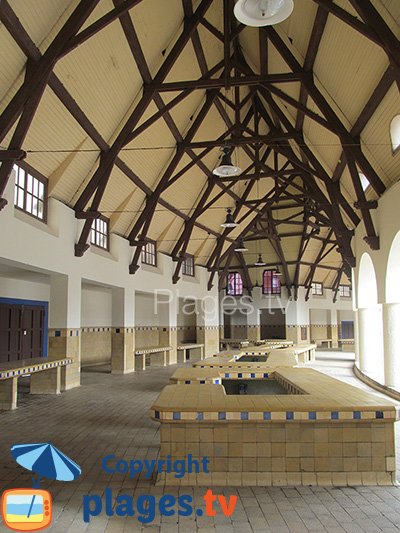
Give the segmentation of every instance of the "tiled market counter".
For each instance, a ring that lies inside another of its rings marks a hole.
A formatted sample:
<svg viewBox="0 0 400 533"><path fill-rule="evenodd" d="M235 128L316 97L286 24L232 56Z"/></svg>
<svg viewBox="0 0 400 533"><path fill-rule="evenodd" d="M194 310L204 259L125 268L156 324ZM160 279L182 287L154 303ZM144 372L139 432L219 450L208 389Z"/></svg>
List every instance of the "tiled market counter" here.
<svg viewBox="0 0 400 533"><path fill-rule="evenodd" d="M394 425L400 416L395 403L388 401L308 368L277 368L256 372L235 368L195 369L191 380L189 367L180 377L191 383L166 386L151 408L151 416L161 423L161 459L169 455L176 460L191 454L199 459L206 455L210 461L210 473L189 474L178 480L173 474L160 476L158 483L200 485L334 485L392 484L395 476ZM276 379L290 394L268 395L227 395L223 386L214 382L217 378L217 370L221 379ZM199 371L210 370L209 378L215 383L202 383L194 374Z"/></svg>

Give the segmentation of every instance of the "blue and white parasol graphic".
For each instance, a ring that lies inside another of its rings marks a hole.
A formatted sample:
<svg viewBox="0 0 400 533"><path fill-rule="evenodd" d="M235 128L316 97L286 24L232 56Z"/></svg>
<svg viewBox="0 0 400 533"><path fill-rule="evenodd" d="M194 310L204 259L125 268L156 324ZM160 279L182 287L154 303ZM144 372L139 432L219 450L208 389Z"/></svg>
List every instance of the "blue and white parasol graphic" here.
<svg viewBox="0 0 400 533"><path fill-rule="evenodd" d="M81 473L81 468L73 461L52 445L48 443L35 443L33 444L21 444L12 446L11 453L16 462L22 466L38 475L38 480L34 480L34 485L38 487L40 483L40 478L45 478L53 480L66 481L72 481L79 477Z"/></svg>

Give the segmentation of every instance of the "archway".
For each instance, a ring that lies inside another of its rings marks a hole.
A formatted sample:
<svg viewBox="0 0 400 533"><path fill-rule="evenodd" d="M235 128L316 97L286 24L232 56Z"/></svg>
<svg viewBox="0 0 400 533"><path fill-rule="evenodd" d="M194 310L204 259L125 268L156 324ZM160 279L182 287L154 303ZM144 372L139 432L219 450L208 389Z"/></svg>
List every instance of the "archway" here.
<svg viewBox="0 0 400 533"><path fill-rule="evenodd" d="M388 386L400 390L400 282L400 230L393 240L390 250L387 263L385 286L385 304L383 304L384 353L385 383Z"/></svg>
<svg viewBox="0 0 400 533"><path fill-rule="evenodd" d="M357 297L358 311L358 329L359 361L360 369L374 379L382 383L384 379L383 340L382 306L378 302L378 294L376 276L374 266L371 258L368 253L364 253L361 258L358 275Z"/></svg>

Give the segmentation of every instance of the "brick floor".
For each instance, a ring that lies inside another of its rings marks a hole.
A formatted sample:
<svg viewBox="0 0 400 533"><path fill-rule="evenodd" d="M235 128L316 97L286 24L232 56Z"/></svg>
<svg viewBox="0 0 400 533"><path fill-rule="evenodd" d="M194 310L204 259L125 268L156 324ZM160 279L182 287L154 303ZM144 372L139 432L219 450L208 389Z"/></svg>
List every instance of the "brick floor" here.
<svg viewBox="0 0 400 533"><path fill-rule="evenodd" d="M82 519L82 498L86 493L102 494L106 486L112 488L114 494L132 494L135 499L142 494L152 494L159 498L164 492L143 476L133 480L123 474L106 475L101 469L101 458L110 453L125 459L156 459L158 455L158 424L148 418L147 410L177 366L158 368L125 376L112 376L99 367L82 373L83 387L52 397L21 395L20 407L16 411L0 413L0 483L2 488L31 486L31 476L11 459L9 449L12 444L30 442L51 442L81 465L84 474L74 483L43 482L41 487L50 489L54 499L52 527L47 530L56 533L147 531L146 532L191 532L245 533L254 531L279 533L284 532L389 532L400 531L400 488L392 487L331 488L309 487L290 488L266 487L223 488L217 491L226 495L237 494L238 500L234 514L229 518L219 515L212 517L191 515L191 517L161 516L157 512L153 523L143 527L135 517L106 517L104 513L93 519L88 526ZM347 355L330 352L321 352L315 368L359 385L351 374L351 362ZM187 488L165 490L170 494L190 494L194 497L195 507L204 509L203 495L204 489ZM0 532L10 531L0 523Z"/></svg>

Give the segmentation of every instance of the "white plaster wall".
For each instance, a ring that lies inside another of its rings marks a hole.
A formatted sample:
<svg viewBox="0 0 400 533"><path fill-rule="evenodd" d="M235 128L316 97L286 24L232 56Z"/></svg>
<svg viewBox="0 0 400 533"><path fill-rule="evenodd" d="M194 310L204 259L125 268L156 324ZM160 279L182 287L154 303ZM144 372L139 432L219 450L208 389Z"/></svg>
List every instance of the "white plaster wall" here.
<svg viewBox="0 0 400 533"><path fill-rule="evenodd" d="M196 327L196 302L187 300L180 298L178 304L177 326L184 327Z"/></svg>
<svg viewBox="0 0 400 533"><path fill-rule="evenodd" d="M82 327L110 327L112 324L112 293L110 289L105 289L98 287L92 287L84 286L82 289L81 312L81 323Z"/></svg>
<svg viewBox="0 0 400 533"><path fill-rule="evenodd" d="M206 269L196 266L196 275L195 279L184 277L175 285L171 282L175 266L170 257L158 254L158 268L140 268L135 275L130 275L128 269L134 250L125 239L111 233L109 253L92 247L80 258L74 256L74 245L79 235L83 222L75 219L73 210L53 198L49 200L47 225L15 210L13 204L13 193L14 181L11 177L4 195L8 203L1 213L0 252L0 261L7 262L16 266L51 274L57 273L115 287L152 292L157 291L169 291L171 296L175 301L170 307L177 306L177 299L184 296L200 300L207 294L209 301L214 300L217 312L199 312L198 325L219 325L218 306L218 293L217 286L207 292L208 273Z"/></svg>
<svg viewBox="0 0 400 533"><path fill-rule="evenodd" d="M157 326L161 325L160 320L160 316L156 315L154 309L154 295L150 293L146 293L136 292L135 297L135 321L137 326ZM163 325L169 325L164 323Z"/></svg>
<svg viewBox="0 0 400 533"><path fill-rule="evenodd" d="M323 309L310 309L310 324L319 325L325 325L330 324L330 312L327 311L329 310Z"/></svg>
<svg viewBox="0 0 400 533"><path fill-rule="evenodd" d="M31 300L44 301L49 301L50 293L50 288L48 283L40 283L18 279L4 277L0 277L0 297L5 298L10 298Z"/></svg>

